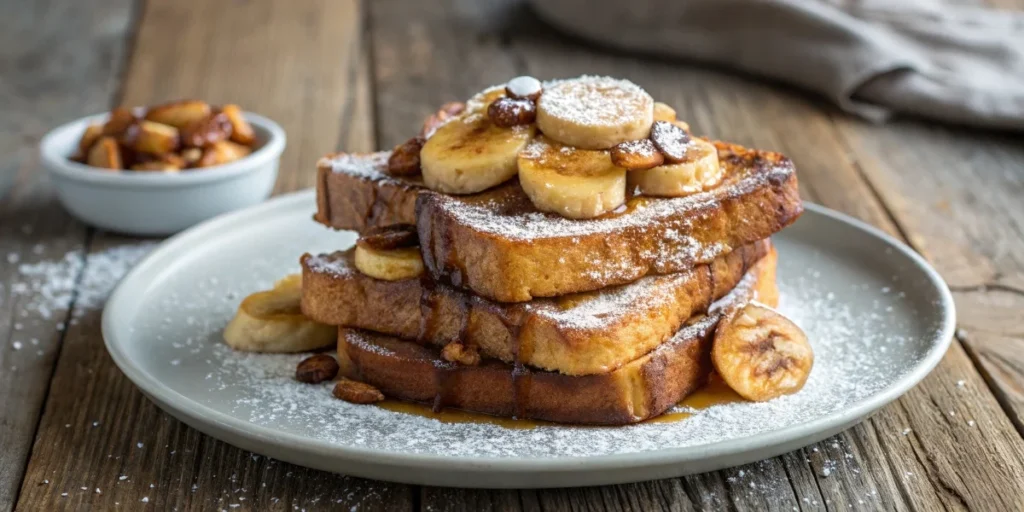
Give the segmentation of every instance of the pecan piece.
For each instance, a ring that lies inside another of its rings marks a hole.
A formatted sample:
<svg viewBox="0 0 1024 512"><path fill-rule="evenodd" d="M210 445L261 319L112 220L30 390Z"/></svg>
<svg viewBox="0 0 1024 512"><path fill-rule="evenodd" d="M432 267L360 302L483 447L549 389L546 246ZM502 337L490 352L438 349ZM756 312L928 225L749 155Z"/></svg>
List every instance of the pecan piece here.
<svg viewBox="0 0 1024 512"><path fill-rule="evenodd" d="M614 165L630 170L643 170L652 168L663 164L666 158L660 153L651 140L647 139L640 139L638 140L623 142L613 147L610 152L611 159Z"/></svg>
<svg viewBox="0 0 1024 512"><path fill-rule="evenodd" d="M334 357L324 354L317 354L301 361L298 365L296 371L296 379L301 382L315 384L333 379L339 372L340 366Z"/></svg>
<svg viewBox="0 0 1024 512"><path fill-rule="evenodd" d="M488 116L493 123L498 126L504 128L510 128L519 125L525 125L535 122L537 110L535 103L526 99L518 99L507 97L503 97L491 103L488 109Z"/></svg>
<svg viewBox="0 0 1024 512"><path fill-rule="evenodd" d="M364 232L357 241L357 245L362 247L380 251L384 251L419 246L416 226L409 224L393 224L393 225L373 227Z"/></svg>
<svg viewBox="0 0 1024 512"><path fill-rule="evenodd" d="M450 362L456 362L463 365L471 366L475 366L479 364L481 357L475 345L467 345L458 341L446 344L441 352L442 358Z"/></svg>
<svg viewBox="0 0 1024 512"><path fill-rule="evenodd" d="M336 384L333 390L333 395L337 398L356 404L370 404L382 401L386 398L381 391L375 387L365 383L342 377Z"/></svg>
<svg viewBox="0 0 1024 512"><path fill-rule="evenodd" d="M409 176L420 174L421 170L420 163L420 152L426 140L423 136L416 136L401 144L395 147L388 161L388 174L395 176Z"/></svg>
<svg viewBox="0 0 1024 512"><path fill-rule="evenodd" d="M672 123L665 121L657 121L653 123L650 135L650 139L657 148L665 157L670 163L679 163L685 160L686 155L691 139L688 133L680 127Z"/></svg>

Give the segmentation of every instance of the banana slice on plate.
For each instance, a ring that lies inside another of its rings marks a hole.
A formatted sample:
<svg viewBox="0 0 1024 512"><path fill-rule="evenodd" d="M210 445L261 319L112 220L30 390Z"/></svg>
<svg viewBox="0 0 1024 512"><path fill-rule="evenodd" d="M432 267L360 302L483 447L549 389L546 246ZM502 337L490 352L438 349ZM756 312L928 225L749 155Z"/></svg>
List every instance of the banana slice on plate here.
<svg viewBox="0 0 1024 512"><path fill-rule="evenodd" d="M516 160L518 154L536 134L535 125L523 125L506 128L496 126L484 112L473 110L462 115L438 128L424 144L420 153L420 161L423 179L427 187L433 190L453 194L469 194L482 191L507 181L516 175L517 169Z"/></svg>
<svg viewBox="0 0 1024 512"><path fill-rule="evenodd" d="M277 282L271 290L258 292L248 296L241 303L235 316L224 330L224 341L234 349L243 351L281 353L302 352L330 346L337 342L337 329L333 326L317 323L305 317L300 311L301 289L301 275L295 274L286 277Z"/></svg>
<svg viewBox="0 0 1024 512"><path fill-rule="evenodd" d="M602 77L585 76L578 78L553 82L546 85L537 103L536 123L541 132L550 138L567 145L583 149L608 149L622 142L646 138L650 131L653 120L654 101L648 93L631 81Z"/></svg>
<svg viewBox="0 0 1024 512"><path fill-rule="evenodd" d="M805 383L813 365L813 351L803 331L791 321L768 306L755 302L751 302L727 314L716 329L712 351L712 360L717 371L728 385L744 398L754 401L765 401L799 391Z"/></svg>
<svg viewBox="0 0 1024 512"><path fill-rule="evenodd" d="M577 219L592 218L611 211L624 204L626 199L626 170L612 163L610 152L605 150L586 150L570 147L542 136L532 142L519 154L518 163L520 184L535 206L540 210L555 213L565 217Z"/></svg>
<svg viewBox="0 0 1024 512"><path fill-rule="evenodd" d="M702 139L692 138L685 143L682 157L675 162L669 161L668 154L664 164L648 169L631 171L628 175L629 189L638 189L643 195L666 197L681 197L707 190L718 184L723 176L723 170L719 163L717 149L712 143ZM678 122L672 123L680 127L683 123Z"/></svg>
<svg viewBox="0 0 1024 512"><path fill-rule="evenodd" d="M357 242L354 257L355 266L361 272L371 277L384 280L395 281L417 277L423 274L424 266L418 244L418 239L415 226L407 224L400 224L375 228L363 234Z"/></svg>

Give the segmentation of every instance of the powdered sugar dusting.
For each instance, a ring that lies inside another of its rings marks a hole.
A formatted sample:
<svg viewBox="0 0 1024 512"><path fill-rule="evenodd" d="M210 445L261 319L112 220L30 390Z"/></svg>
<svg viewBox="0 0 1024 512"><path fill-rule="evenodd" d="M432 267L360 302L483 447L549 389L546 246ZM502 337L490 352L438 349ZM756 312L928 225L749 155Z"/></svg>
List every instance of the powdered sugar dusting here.
<svg viewBox="0 0 1024 512"><path fill-rule="evenodd" d="M914 284L905 276L899 282L865 269L854 256L842 251L818 253L782 234L776 242L780 255L781 310L806 330L815 350L815 366L802 392L765 403L741 403L716 406L700 411L683 421L608 428L556 426L519 430L486 424L445 424L431 419L346 403L332 398L329 385L305 385L293 380L295 366L305 355L259 355L234 352L220 341L220 332L239 301L225 297L228 289L244 293L270 284L275 278L294 271L297 252L323 250L338 243L324 239L324 230L302 227L309 215L305 213L271 232L261 227L265 242L248 243L242 255L261 254L260 259L241 265L229 258L207 261L206 266L182 265L190 277L143 298L136 331L146 335L135 356L157 379L192 400L253 424L343 447L359 447L393 453L417 453L443 456L548 457L585 456L639 452L700 445L736 439L803 423L845 410L893 382L923 357L929 345L923 341L940 327L921 320L908 296L924 297L920 283ZM218 286L203 286L211 275L222 279ZM878 292L882 287L892 288L888 294Z"/></svg>
<svg viewBox="0 0 1024 512"><path fill-rule="evenodd" d="M151 251L154 246L151 242L137 244L117 246L89 254L83 259L80 252L68 252L60 260L46 260L18 265L18 279L11 285L12 293L26 297L25 309L34 312L44 319L52 319L59 311L66 311L74 296L76 305L73 316L78 317L87 312L101 309L110 292L123 275L140 259ZM80 275L81 281L75 286Z"/></svg>
<svg viewBox="0 0 1024 512"><path fill-rule="evenodd" d="M317 168L327 168L335 172L342 173L373 180L394 179L386 173L391 151L380 151L367 154L339 153L323 157L318 161Z"/></svg>
<svg viewBox="0 0 1024 512"><path fill-rule="evenodd" d="M653 98L639 86L627 80L601 76L585 76L577 78L551 81L544 84L544 91L538 102L538 109L555 118L586 126L616 126L637 122L645 115L649 117L653 109Z"/></svg>

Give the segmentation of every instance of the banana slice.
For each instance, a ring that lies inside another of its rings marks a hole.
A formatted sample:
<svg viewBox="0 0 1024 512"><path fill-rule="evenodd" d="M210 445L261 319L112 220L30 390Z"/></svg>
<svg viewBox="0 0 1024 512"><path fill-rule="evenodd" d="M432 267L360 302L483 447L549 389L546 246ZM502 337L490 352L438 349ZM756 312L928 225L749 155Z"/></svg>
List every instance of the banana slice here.
<svg viewBox="0 0 1024 512"><path fill-rule="evenodd" d="M677 112L670 106L661 102L655 102L653 106L653 117L654 121L663 121L672 122L677 120Z"/></svg>
<svg viewBox="0 0 1024 512"><path fill-rule="evenodd" d="M271 290L255 293L246 297L241 303L235 316L223 331L226 344L237 350L256 352L285 353L308 351L333 345L337 339L337 331L335 327L315 322L303 316L300 309L301 289L301 275L295 274L286 277L277 282Z"/></svg>
<svg viewBox="0 0 1024 512"><path fill-rule="evenodd" d="M368 276L383 280L394 281L418 277L425 271L418 244L418 239L415 226L407 224L399 224L375 228L363 234L357 242L354 257L354 262L357 269Z"/></svg>
<svg viewBox="0 0 1024 512"><path fill-rule="evenodd" d="M717 327L712 350L712 359L716 369L726 383L741 396L751 401L766 401L783 395L795 393L804 386L813 365L813 351L803 331L791 321L774 310L757 302L751 302L728 314Z"/></svg>
<svg viewBox="0 0 1024 512"><path fill-rule="evenodd" d="M605 150L583 150L561 144L541 135L519 154L518 163L520 184L535 206L540 210L559 214L564 217L577 219L592 218L611 211L624 204L626 199L626 170L612 163L610 152Z"/></svg>
<svg viewBox="0 0 1024 512"><path fill-rule="evenodd" d="M642 194L652 196L679 197L693 194L712 188L722 180L723 170L719 164L717 148L711 143L702 139L691 139L687 146L684 158L678 163L668 163L648 169L631 171L628 175L629 189L639 189Z"/></svg>
<svg viewBox="0 0 1024 512"><path fill-rule="evenodd" d="M632 82L605 77L582 76L578 78L546 84L537 104L536 125L545 135L559 142L582 149L608 149L622 142L646 138L653 122L653 111L654 101L648 93Z"/></svg>
<svg viewBox="0 0 1024 512"><path fill-rule="evenodd" d="M479 192L507 181L517 174L516 156L536 134L535 125L524 125L507 128L501 128L492 123L485 112L471 111L439 127L425 143L420 153L420 160L424 182L429 189L452 194L469 194Z"/></svg>

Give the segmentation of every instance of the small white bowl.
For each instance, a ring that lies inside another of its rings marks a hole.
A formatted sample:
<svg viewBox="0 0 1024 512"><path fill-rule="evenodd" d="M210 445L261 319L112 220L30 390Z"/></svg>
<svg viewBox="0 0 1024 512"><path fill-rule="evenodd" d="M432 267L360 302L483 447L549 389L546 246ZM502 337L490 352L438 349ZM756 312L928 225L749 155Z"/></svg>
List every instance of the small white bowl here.
<svg viewBox="0 0 1024 512"><path fill-rule="evenodd" d="M257 140L257 149L245 158L220 166L172 173L103 170L69 160L75 151L82 133L89 124L107 120L107 113L90 116L60 126L47 133L40 142L41 159L55 186L59 199L66 209L86 223L108 230L139 235L169 235L220 214L259 203L269 196L275 183L281 156L286 144L286 135L279 125L267 118L247 112L243 114L253 127Z"/></svg>

